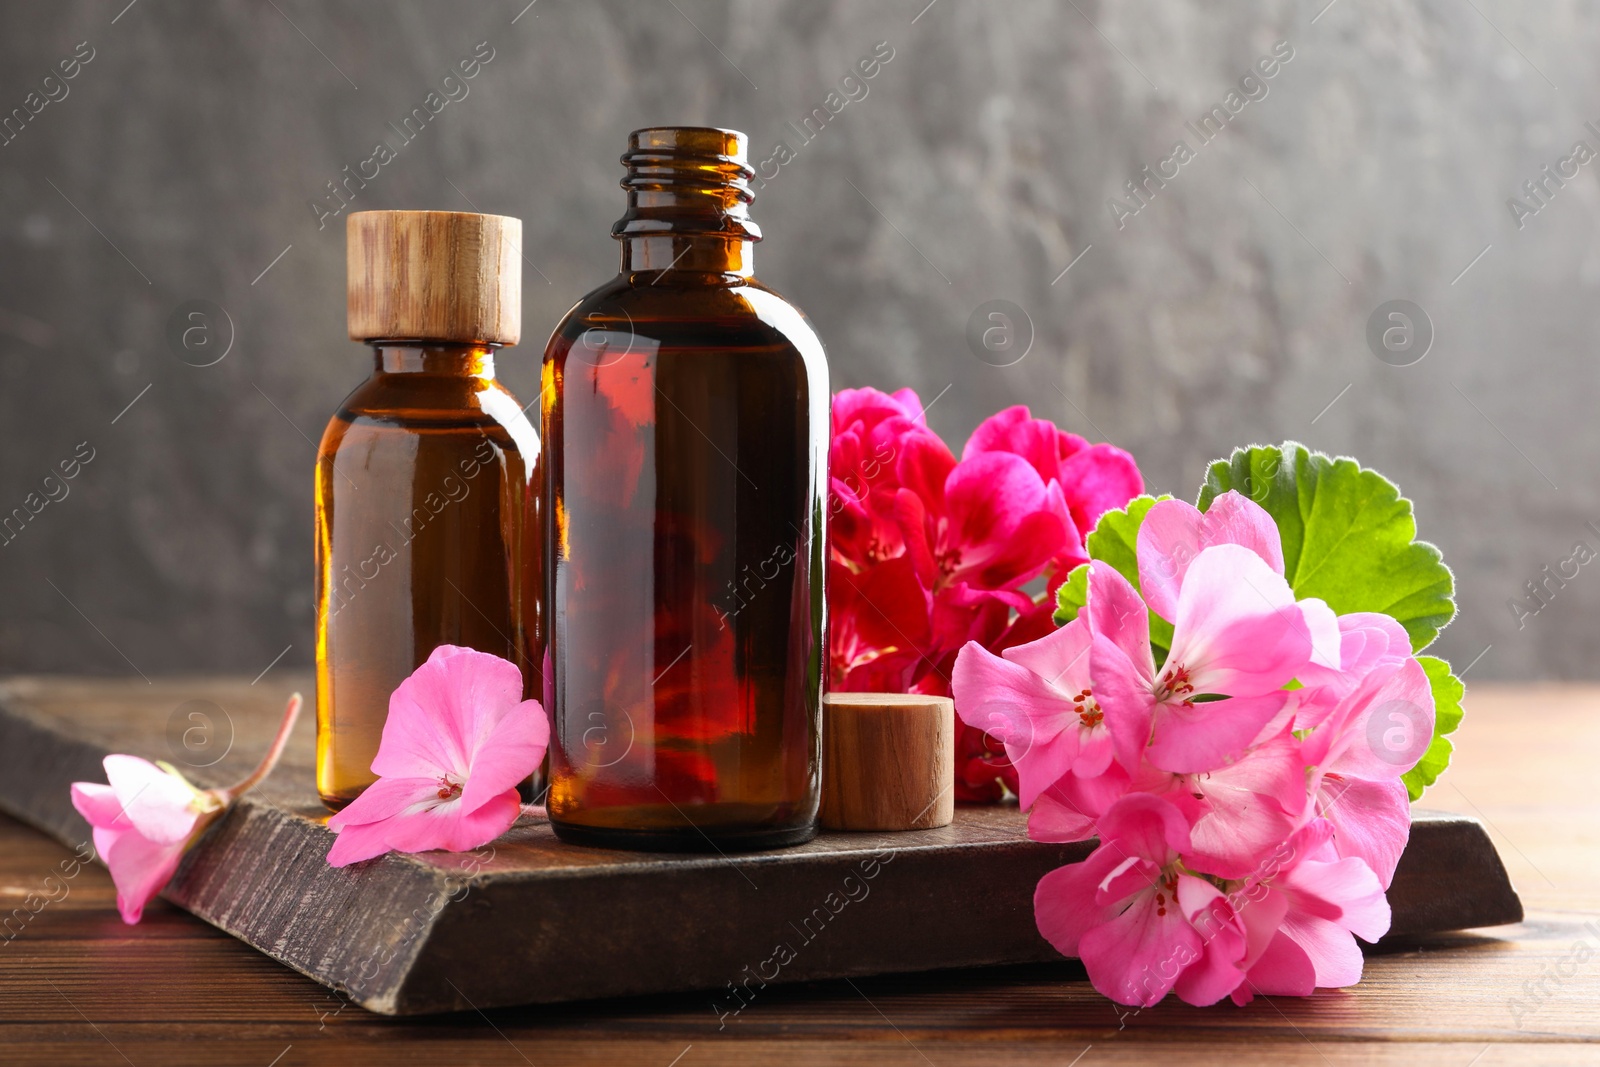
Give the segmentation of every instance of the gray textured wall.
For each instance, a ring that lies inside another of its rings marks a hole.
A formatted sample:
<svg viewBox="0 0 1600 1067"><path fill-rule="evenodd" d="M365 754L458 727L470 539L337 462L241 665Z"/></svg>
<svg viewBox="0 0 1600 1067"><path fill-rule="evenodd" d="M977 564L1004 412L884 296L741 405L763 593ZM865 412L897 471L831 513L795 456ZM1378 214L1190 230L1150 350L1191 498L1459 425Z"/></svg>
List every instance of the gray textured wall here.
<svg viewBox="0 0 1600 1067"><path fill-rule="evenodd" d="M512 388L531 397L543 337L569 304L616 269L608 227L622 209L617 160L629 129L653 123L715 124L747 130L763 159L882 40L895 57L758 196L758 273L809 312L828 344L837 384L911 385L936 402L930 421L957 445L984 414L1013 401L1136 452L1152 485L1192 496L1206 461L1239 442L1288 438L1358 455L1396 477L1459 575L1461 615L1438 647L1480 677L1600 677L1593 639L1600 578L1584 569L1520 628L1507 602L1581 540L1600 547L1593 343L1600 309L1597 160L1518 227L1505 201L1583 138L1600 150L1600 10L1574 0L1529 6L1512 0L1355 0L1214 4L1198 0L833 3L779 2L356 4L102 0L6 6L0 13L0 111L8 113L85 40L94 57L0 152L0 510L10 510L85 441L95 457L0 554L0 670L260 671L289 645L282 666L311 662L311 441L367 364L344 336L343 219L320 229L311 203L484 40L495 58L359 195L355 207L476 208L526 220L525 343L501 361ZM1120 228L1106 201L1171 148L1280 39L1295 53L1218 137ZM1437 334L1425 360L1402 368L1379 362L1364 340L1368 315L1398 297L1426 308ZM1023 307L1037 334L1026 359L1003 369L976 359L964 338L969 314L991 298ZM232 351L213 367L180 362L165 339L168 316L196 298L221 304L236 327Z"/></svg>

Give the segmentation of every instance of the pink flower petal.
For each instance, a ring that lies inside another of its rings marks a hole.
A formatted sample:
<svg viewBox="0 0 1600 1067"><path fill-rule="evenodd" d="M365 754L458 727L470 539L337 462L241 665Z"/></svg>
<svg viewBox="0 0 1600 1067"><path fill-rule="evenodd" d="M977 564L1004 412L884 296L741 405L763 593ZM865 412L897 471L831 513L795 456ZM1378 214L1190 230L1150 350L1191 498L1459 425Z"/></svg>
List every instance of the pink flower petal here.
<svg viewBox="0 0 1600 1067"><path fill-rule="evenodd" d="M1242 546L1224 544L1203 549L1185 575L1175 616L1173 645L1166 663L1185 666L1198 693L1218 693L1236 697L1261 695L1281 689L1309 662L1313 650L1311 629L1284 578L1272 570L1259 556Z"/></svg>
<svg viewBox="0 0 1600 1067"><path fill-rule="evenodd" d="M1094 685L1094 696L1104 713L1114 743L1116 759L1124 768L1137 769L1149 737L1154 706L1154 666L1149 639L1148 613L1134 588L1113 567L1096 560L1089 565L1087 609L1091 634L1090 672Z"/></svg>
<svg viewBox="0 0 1600 1067"><path fill-rule="evenodd" d="M1278 691L1259 696L1238 697L1192 704L1170 703L1159 705L1146 756L1155 767L1174 773L1203 773L1215 771L1238 758L1285 706L1289 698L1288 692Z"/></svg>
<svg viewBox="0 0 1600 1067"><path fill-rule="evenodd" d="M1201 938L1201 958L1185 968L1175 984L1175 992L1187 1003L1198 1006L1214 1004L1230 994L1245 978L1240 966L1245 953L1246 938L1243 927L1226 897L1212 884L1198 878L1183 876L1178 879L1177 898L1185 917Z"/></svg>
<svg viewBox="0 0 1600 1067"><path fill-rule="evenodd" d="M1068 842L1082 840L1095 836L1097 820L1130 789L1130 779L1126 772L1113 763L1103 774L1088 778L1082 778L1074 775L1063 778L1038 796L1030 812L1028 832L1030 838L1040 841Z"/></svg>
<svg viewBox="0 0 1600 1067"><path fill-rule="evenodd" d="M538 767L547 747L549 732L549 722L537 700L526 700L504 709L475 748L471 758L471 770L462 790L461 803L469 815L508 790L512 791Z"/></svg>
<svg viewBox="0 0 1600 1067"><path fill-rule="evenodd" d="M158 844L181 843L187 839L200 815L194 806L198 796L194 788L151 762L131 755L113 754L105 757L103 762L109 782L122 806L123 815L119 825L131 825L140 835Z"/></svg>
<svg viewBox="0 0 1600 1067"><path fill-rule="evenodd" d="M438 776L420 778L384 777L368 786L362 793L342 809L329 817L326 824L330 830L341 833L353 827L380 823L418 807L440 803L449 797L439 797L442 787Z"/></svg>
<svg viewBox="0 0 1600 1067"><path fill-rule="evenodd" d="M1274 930L1271 938L1256 963L1249 969L1247 981L1234 994L1235 1003L1248 1003L1255 991L1267 996L1311 996L1318 984L1316 970L1310 957L1300 945L1284 933Z"/></svg>
<svg viewBox="0 0 1600 1067"><path fill-rule="evenodd" d="M1223 544L1239 545L1258 555L1279 576L1284 573L1281 539L1276 523L1263 508L1232 490L1217 498L1205 514L1182 500L1159 501L1150 508L1137 535L1140 588L1152 610L1167 620L1174 620L1179 592L1188 569L1205 548Z"/></svg>
<svg viewBox="0 0 1600 1067"><path fill-rule="evenodd" d="M1098 884L1122 859L1114 849L1101 845L1086 860L1049 871L1038 883L1034 895L1036 925L1041 935L1065 956L1078 956L1081 936L1114 913L1112 909L1094 904Z"/></svg>
<svg viewBox="0 0 1600 1067"><path fill-rule="evenodd" d="M117 890L118 909L124 922L131 925L139 922L145 905L160 892L171 879L182 858L185 842L165 843L151 841L132 829L124 830L96 827L93 832L96 851L108 867Z"/></svg>
<svg viewBox="0 0 1600 1067"><path fill-rule="evenodd" d="M1116 842L1123 854L1145 858L1164 868L1177 856L1190 848L1190 827L1178 809L1161 797L1145 793L1130 793L1115 803L1098 821L1103 840Z"/></svg>
<svg viewBox="0 0 1600 1067"><path fill-rule="evenodd" d="M75 808L92 827L124 829L131 827L131 823L123 814L122 802L117 799L115 790L105 784L86 782L73 782L70 787L70 796Z"/></svg>
<svg viewBox="0 0 1600 1067"><path fill-rule="evenodd" d="M472 759L505 710L522 702L523 681L518 667L500 657L459 646L441 645L394 692L372 771L380 776L406 778L450 775L458 782L466 780Z"/></svg>
<svg viewBox="0 0 1600 1067"><path fill-rule="evenodd" d="M1185 967L1200 958L1202 946L1199 935L1188 922L1174 898L1159 906L1152 891L1145 891L1126 910L1084 932L1078 941L1079 955L1096 990L1120 1003L1151 1007L1170 992Z"/></svg>
<svg viewBox="0 0 1600 1067"><path fill-rule="evenodd" d="M387 839L391 848L404 852L419 852L435 850L467 851L489 843L510 829L520 814L521 806L516 789L511 789L491 799L470 813L458 800L423 809L408 818L398 818L387 821Z"/></svg>
<svg viewBox="0 0 1600 1067"><path fill-rule="evenodd" d="M1362 974L1363 956L1352 934L1338 923L1292 911L1286 918L1281 932L1299 948L1310 961L1315 975L1315 986L1327 988L1340 988L1357 984Z"/></svg>
<svg viewBox="0 0 1600 1067"><path fill-rule="evenodd" d="M1293 818L1305 808L1305 775L1296 740L1285 732L1249 751L1239 760L1193 779L1191 788L1199 797L1192 827L1192 852L1185 857L1190 869L1228 879L1243 878L1257 868L1261 858L1290 837L1295 825Z"/></svg>
<svg viewBox="0 0 1600 1067"><path fill-rule="evenodd" d="M1388 888L1408 838L1411 821L1409 795L1403 782L1397 778L1384 781L1373 781L1329 775L1321 780L1317 813L1335 825L1334 842L1340 856L1358 858L1370 868L1384 889Z"/></svg>

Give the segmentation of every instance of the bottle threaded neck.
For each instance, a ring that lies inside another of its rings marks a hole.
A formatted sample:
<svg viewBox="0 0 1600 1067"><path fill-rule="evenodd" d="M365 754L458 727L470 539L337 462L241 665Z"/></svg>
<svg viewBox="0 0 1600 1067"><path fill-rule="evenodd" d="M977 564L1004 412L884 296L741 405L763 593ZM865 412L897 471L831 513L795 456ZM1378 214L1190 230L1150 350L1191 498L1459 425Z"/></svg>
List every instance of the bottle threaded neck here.
<svg viewBox="0 0 1600 1067"><path fill-rule="evenodd" d="M628 194L627 213L613 226L612 235L619 239L679 235L708 235L743 241L760 241L761 232L748 213L754 194L749 184L755 173L748 163L748 137L737 131L703 127L651 127L631 132L628 150L620 159L628 171L619 184Z"/></svg>

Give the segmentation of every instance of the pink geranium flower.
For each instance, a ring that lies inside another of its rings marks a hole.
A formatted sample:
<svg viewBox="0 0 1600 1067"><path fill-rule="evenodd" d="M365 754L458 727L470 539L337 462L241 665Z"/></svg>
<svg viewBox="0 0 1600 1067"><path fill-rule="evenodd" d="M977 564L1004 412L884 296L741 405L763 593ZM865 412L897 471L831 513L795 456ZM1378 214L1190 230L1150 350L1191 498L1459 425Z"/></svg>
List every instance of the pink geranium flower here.
<svg viewBox="0 0 1600 1067"><path fill-rule="evenodd" d="M1090 779L1103 773L1112 761L1112 740L1104 714L1091 689L1089 653L1091 641L1087 619L1080 618L1038 640L1006 649L997 657L975 642L968 642L955 661L952 684L962 698L957 713L965 723L1000 739L1017 774L1020 805L1030 807L1039 795L1067 773Z"/></svg>
<svg viewBox="0 0 1600 1067"><path fill-rule="evenodd" d="M1362 974L1363 958L1355 937L1373 943L1388 931L1392 913L1375 873L1357 858L1341 858L1331 844L1332 826L1320 818L1307 824L1265 862L1261 872L1238 886L1232 894L1249 951L1239 964L1246 976L1232 993L1235 1003L1247 1003L1255 994L1308 996L1318 987L1336 988L1357 984Z"/></svg>
<svg viewBox="0 0 1600 1067"><path fill-rule="evenodd" d="M549 723L538 701L522 700L523 680L517 666L499 657L467 648L442 645L394 691L373 770L380 778L327 823L339 835L327 854L330 865L344 866L391 851L470 850L493 840L510 828L521 810L516 786L537 768L548 743Z"/></svg>
<svg viewBox="0 0 1600 1067"><path fill-rule="evenodd" d="M1096 990L1122 1003L1150 1007L1172 990L1183 970L1201 957L1204 942L1181 906L1180 897L1210 884L1183 869L1180 855L1190 847L1189 827L1179 811L1163 798L1136 792L1118 801L1099 822L1101 844L1085 861L1063 867L1044 875L1035 892L1036 923L1041 934L1065 955L1080 957Z"/></svg>
<svg viewBox="0 0 1600 1067"><path fill-rule="evenodd" d="M1183 501L1173 499L1156 502L1149 510L1137 534L1137 555L1140 592L1152 611L1169 621L1174 618L1180 589L1188 569L1204 549L1221 544L1237 544L1254 552L1280 577L1285 571L1280 532L1271 516L1255 502L1232 490L1217 497L1206 513Z"/></svg>
<svg viewBox="0 0 1600 1067"><path fill-rule="evenodd" d="M1313 812L1328 822L1333 845L1339 856L1358 858L1371 868L1385 889L1390 883L1410 831L1409 793L1400 778L1418 762L1432 737L1435 709L1430 685L1423 667L1410 655L1394 664L1384 655L1306 738L1303 748L1304 762L1311 767L1310 790Z"/></svg>
<svg viewBox="0 0 1600 1067"><path fill-rule="evenodd" d="M1131 584L1111 566L1098 560L1090 564L1088 609L1093 639L1091 668L1100 705L1108 711L1123 766L1134 766L1149 737L1148 758L1157 768L1178 773L1209 772L1237 757L1287 703L1284 687L1314 658L1314 635L1334 620L1321 600L1297 603L1285 580L1255 553L1237 544L1222 544L1203 549L1187 569L1173 609L1173 644L1159 670L1152 657L1147 607Z"/></svg>
<svg viewBox="0 0 1600 1067"><path fill-rule="evenodd" d="M126 924L139 923L145 905L169 883L187 849L237 799L273 771L296 721L303 699L296 693L289 700L277 735L258 768L243 781L224 789L197 789L170 765L123 754L109 754L103 761L109 784L72 782L70 795L75 808L91 825L95 850L105 862L116 886L118 910Z"/></svg>

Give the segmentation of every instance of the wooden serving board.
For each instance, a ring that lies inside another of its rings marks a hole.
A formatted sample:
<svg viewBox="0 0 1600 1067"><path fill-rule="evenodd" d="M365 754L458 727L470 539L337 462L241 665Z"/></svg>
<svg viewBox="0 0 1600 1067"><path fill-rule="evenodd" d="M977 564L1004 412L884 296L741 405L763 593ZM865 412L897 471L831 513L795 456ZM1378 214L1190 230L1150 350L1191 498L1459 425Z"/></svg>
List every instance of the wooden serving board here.
<svg viewBox="0 0 1600 1067"><path fill-rule="evenodd" d="M562 844L543 821L525 818L495 844L467 854L392 855L341 870L325 864L331 840L313 778L314 717L307 707L277 774L222 819L188 855L165 894L167 899L377 1013L408 1014L703 989L714 1012L733 1015L771 983L1059 959L1034 928L1031 898L1044 872L1087 855L1090 844L1048 845L1026 839L1024 816L1013 807L960 807L950 827L902 833L826 833L806 845L774 852L690 857L606 851ZM68 786L74 780L103 781L103 755L119 751L174 763L199 785L224 785L246 774L271 737L291 685L226 678L135 681L20 677L0 680L0 807L74 846L89 839L88 826L71 807ZM1482 825L1467 817L1419 812L1390 893L1394 936L1519 922L1523 908ZM292 684L309 694L310 678L292 677Z"/></svg>

